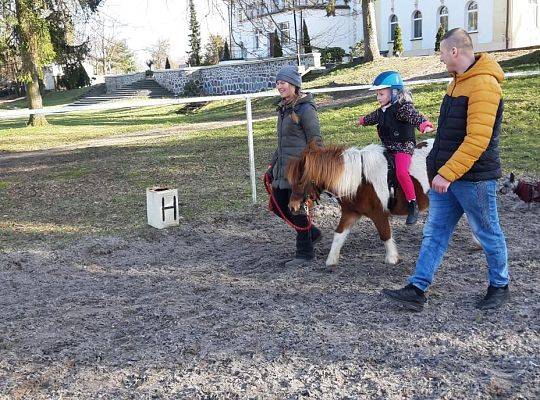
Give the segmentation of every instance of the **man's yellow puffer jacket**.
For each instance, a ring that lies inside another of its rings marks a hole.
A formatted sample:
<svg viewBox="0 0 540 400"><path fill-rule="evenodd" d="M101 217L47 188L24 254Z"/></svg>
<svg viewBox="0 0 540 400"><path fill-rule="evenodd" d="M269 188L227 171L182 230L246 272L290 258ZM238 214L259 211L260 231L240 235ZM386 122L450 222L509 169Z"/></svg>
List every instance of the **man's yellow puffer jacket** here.
<svg viewBox="0 0 540 400"><path fill-rule="evenodd" d="M501 169L498 146L503 107L500 83L504 78L504 74L498 63L488 54L483 53L476 57L476 61L464 74L456 75L449 86L441 107L434 146L427 159L428 172L431 179L437 174L451 182L460 179L472 181L477 181L501 178Z"/></svg>

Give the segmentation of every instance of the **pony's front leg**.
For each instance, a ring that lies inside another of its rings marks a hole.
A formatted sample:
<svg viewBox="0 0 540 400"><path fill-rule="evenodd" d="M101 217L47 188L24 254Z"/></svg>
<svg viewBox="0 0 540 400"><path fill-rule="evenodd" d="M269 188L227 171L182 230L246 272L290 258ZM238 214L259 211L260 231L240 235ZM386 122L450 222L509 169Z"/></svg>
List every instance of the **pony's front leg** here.
<svg viewBox="0 0 540 400"><path fill-rule="evenodd" d="M350 229L354 223L358 218L355 214L347 212L346 210L342 210L342 215L339 223L336 229L333 240L330 252L327 258L326 262L326 266L334 269L337 265L339 261L340 252L343 245L350 231Z"/></svg>
<svg viewBox="0 0 540 400"><path fill-rule="evenodd" d="M374 215L370 217L375 225L379 234L380 238L384 243L386 252L385 262L393 265L397 264L399 260L399 256L398 252L397 247L393 238L388 214L384 213L381 209L381 212Z"/></svg>

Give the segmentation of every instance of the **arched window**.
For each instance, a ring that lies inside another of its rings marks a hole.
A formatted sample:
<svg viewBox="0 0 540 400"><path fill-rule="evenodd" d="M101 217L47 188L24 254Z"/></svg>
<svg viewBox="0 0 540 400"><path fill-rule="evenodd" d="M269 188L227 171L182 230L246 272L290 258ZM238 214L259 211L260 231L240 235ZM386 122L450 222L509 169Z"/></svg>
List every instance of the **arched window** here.
<svg viewBox="0 0 540 400"><path fill-rule="evenodd" d="M391 15L390 20L390 41L394 41L395 39L395 31L398 24L398 20L396 15Z"/></svg>
<svg viewBox="0 0 540 400"><path fill-rule="evenodd" d="M412 28L413 34L413 39L418 39L422 38L422 13L418 10L413 13L412 23L413 21L413 30Z"/></svg>
<svg viewBox="0 0 540 400"><path fill-rule="evenodd" d="M470 32L477 32L478 30L478 7L477 2L473 1L468 4L467 9L467 31Z"/></svg>
<svg viewBox="0 0 540 400"><path fill-rule="evenodd" d="M439 22L439 26L443 26L444 31L447 32L448 30L448 9L446 6L442 6L439 10L438 15Z"/></svg>

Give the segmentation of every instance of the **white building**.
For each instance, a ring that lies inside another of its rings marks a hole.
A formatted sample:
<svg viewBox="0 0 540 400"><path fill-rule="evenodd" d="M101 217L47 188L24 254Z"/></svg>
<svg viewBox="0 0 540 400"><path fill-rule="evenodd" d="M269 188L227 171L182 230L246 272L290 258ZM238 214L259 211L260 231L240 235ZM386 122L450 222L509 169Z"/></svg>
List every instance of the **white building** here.
<svg viewBox="0 0 540 400"><path fill-rule="evenodd" d="M348 53L351 47L363 38L360 0L336 0L335 16L327 16L326 6L327 0L244 0L237 2L233 2L231 38L232 44L232 55L236 58L266 58L272 56L275 31L278 33L284 56L294 54L296 50L296 38L301 44L303 32L302 27L305 20L311 41L311 45L315 48L322 49L329 47L341 47ZM296 18L296 35L295 32L295 16Z"/></svg>
<svg viewBox="0 0 540 400"><path fill-rule="evenodd" d="M394 0L380 0L375 3L378 23L378 43L381 51L391 51L393 43L393 33L397 23L401 27L404 55L424 55L433 53L434 49L436 33L441 23L447 30L458 27L466 29L470 33L476 51L487 51L540 45L540 34L538 0L418 0L414 1Z"/></svg>
<svg viewBox="0 0 540 400"><path fill-rule="evenodd" d="M441 23L448 29L461 27L470 32L477 51L485 51L534 46L540 45L540 21L538 0L376 0L375 5L379 49L384 53L392 51L393 41L392 33L398 23L402 31L404 55L424 55L434 53L436 31ZM294 22L296 13L296 36L301 44L302 32L302 20L306 21L312 45L316 48L341 47L348 53L351 47L363 39L361 0L336 0L336 16L326 17L326 0L242 0L233 4L231 29L232 55L239 58L263 58L271 56L274 33L277 28L285 55L296 53Z"/></svg>

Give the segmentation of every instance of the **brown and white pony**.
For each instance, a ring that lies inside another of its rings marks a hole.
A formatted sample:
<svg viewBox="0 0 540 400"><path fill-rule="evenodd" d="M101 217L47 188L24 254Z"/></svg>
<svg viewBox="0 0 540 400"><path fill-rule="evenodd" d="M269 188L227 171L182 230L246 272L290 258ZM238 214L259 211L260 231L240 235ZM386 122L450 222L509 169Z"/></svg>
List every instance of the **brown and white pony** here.
<svg viewBox="0 0 540 400"><path fill-rule="evenodd" d="M390 215L407 215L407 202L401 189L397 189L397 201L392 210L388 210L389 191L387 180L388 165L383 152L384 148L380 145L372 144L360 149L353 147L348 148L336 146L320 147L312 142L303 152L300 158L290 161L287 170L287 177L292 189L289 205L292 212L299 212L303 202L309 199L316 199L321 191L328 191L337 197L342 211L341 219L335 233L331 249L326 262L327 266L333 268L338 264L340 251L354 223L363 215L372 220L386 249L386 263L396 264L400 258L393 238L389 221ZM409 172L414 184L419 210L427 209L429 184L426 168L426 158L433 145L433 138L419 144L415 150Z"/></svg>

